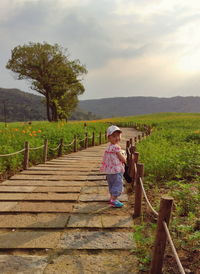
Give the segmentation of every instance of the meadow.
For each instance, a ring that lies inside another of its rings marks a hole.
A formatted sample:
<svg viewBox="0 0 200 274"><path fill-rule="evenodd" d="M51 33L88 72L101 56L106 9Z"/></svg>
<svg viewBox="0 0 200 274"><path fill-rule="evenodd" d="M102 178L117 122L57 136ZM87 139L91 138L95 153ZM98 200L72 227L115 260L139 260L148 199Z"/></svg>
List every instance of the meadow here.
<svg viewBox="0 0 200 274"><path fill-rule="evenodd" d="M73 140L75 134L77 137L77 145L80 150L84 145L84 141L80 141L85 137L85 133L88 133L88 136L91 137L93 132L95 133L95 143L98 144L99 138L99 132L102 131L102 141L105 141L104 134L107 127L106 123L95 121L89 122L60 122L56 123L42 122L32 122L31 124L20 122L12 123L8 123L6 127L4 123L0 123L0 154L7 154L15 152L20 150L24 148L25 141L28 141L30 147L38 147L44 144L44 140L48 138L48 159L56 158L57 154L57 150L51 150L57 147L59 143L61 138L63 138L65 144L70 144ZM23 168L22 167L23 157L23 153L7 157L0 157L0 175L2 179L6 174L12 174ZM42 156L43 150L42 149L38 150L30 150L30 165L34 165L38 163L42 162ZM63 153L69 153L73 150L73 146L65 147L64 146ZM91 142L91 139L88 141Z"/></svg>

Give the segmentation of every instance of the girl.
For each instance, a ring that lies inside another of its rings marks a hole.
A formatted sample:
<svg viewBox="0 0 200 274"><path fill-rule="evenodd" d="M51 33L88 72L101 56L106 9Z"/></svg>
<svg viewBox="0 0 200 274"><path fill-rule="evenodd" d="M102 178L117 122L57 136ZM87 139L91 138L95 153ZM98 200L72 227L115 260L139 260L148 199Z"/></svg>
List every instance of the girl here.
<svg viewBox="0 0 200 274"><path fill-rule="evenodd" d="M124 163L126 162L126 158L122 155L121 148L118 143L120 142L121 138L121 134L122 132L119 127L112 125L107 130L107 136L110 143L110 144L106 149L104 153L103 160L101 164L100 170L106 173L106 176L108 184L110 195L110 199L109 203L114 207L122 207L124 204L117 200L118 196L120 196L122 192L123 184L123 183Z"/></svg>

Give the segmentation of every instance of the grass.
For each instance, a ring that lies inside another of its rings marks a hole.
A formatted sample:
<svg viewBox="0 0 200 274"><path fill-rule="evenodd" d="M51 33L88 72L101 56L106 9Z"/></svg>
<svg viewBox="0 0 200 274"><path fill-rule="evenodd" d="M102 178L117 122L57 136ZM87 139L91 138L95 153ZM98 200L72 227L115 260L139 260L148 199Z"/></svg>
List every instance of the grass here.
<svg viewBox="0 0 200 274"><path fill-rule="evenodd" d="M61 122L57 123L41 122L32 122L32 124L22 123L8 123L6 128L4 123L0 123L0 154L7 154L15 152L20 150L24 148L25 141L29 142L30 147L37 147L43 145L45 139L48 139L49 148L53 148L57 147L61 138L63 138L65 144L71 143L74 138L75 134L79 140L84 139L86 131L90 137L94 131L96 138L96 145L98 142L98 138L100 130L104 141L104 133L107 127L106 123L94 121L92 122ZM0 173L1 177L6 174L12 174L21 169L22 167L23 153L7 157L0 157ZM42 149L34 151L33 149L30 153L30 164L33 165L38 163L42 161ZM58 151L53 151L49 149L48 154L48 158L56 157ZM72 151L72 147L68 147L63 150L66 154ZM84 142L78 142L79 149L84 146Z"/></svg>

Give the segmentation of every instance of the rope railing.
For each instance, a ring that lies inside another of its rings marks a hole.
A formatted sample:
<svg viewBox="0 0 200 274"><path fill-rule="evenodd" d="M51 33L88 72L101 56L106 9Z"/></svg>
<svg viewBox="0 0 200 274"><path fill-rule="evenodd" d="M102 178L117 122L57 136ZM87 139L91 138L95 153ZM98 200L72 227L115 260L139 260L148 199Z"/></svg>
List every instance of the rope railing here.
<svg viewBox="0 0 200 274"><path fill-rule="evenodd" d="M154 214L157 216L160 215L158 213L153 207L150 202L148 198L145 190L143 184L142 178L140 177L139 176L140 183L143 193L144 196L147 203L147 204Z"/></svg>
<svg viewBox="0 0 200 274"><path fill-rule="evenodd" d="M26 150L24 149L22 149L22 150L11 153L7 154L0 154L0 157L5 157L15 155L20 153Z"/></svg>
<svg viewBox="0 0 200 274"><path fill-rule="evenodd" d="M29 147L29 150L37 150L44 147L44 145L40 145L42 146L36 147L35 148L33 147L34 148Z"/></svg>
<svg viewBox="0 0 200 274"><path fill-rule="evenodd" d="M49 147L50 150L55 151L62 145L60 144L55 148L51 148Z"/></svg>
<svg viewBox="0 0 200 274"><path fill-rule="evenodd" d="M67 147L73 145L75 141L75 139L69 144L63 144L64 147Z"/></svg>
<svg viewBox="0 0 200 274"><path fill-rule="evenodd" d="M76 135L74 135L74 138L71 143L67 144L64 144L64 140L60 139L59 143L56 147L52 148L48 146L48 139L45 139L43 145L36 147L29 147L29 142L25 141L24 148L19 151L18 151L11 153L4 154L0 154L0 157L7 157L18 154L22 152L24 152L23 161L22 165L24 170L28 169L29 165L29 157L30 151L35 150L37 150L43 148L43 152L42 161L44 164L47 160L48 156L48 151L57 151L57 155L58 157L62 156L64 148L65 147L69 147L73 145L72 150L73 152L77 152L79 149L84 148L86 149L89 146L94 146L99 144L100 146L101 142L101 138L102 134L100 131L99 136L99 143L95 141L95 132L93 132L92 136L88 136L88 134L86 131L85 136L83 139L78 139ZM79 143L83 141L84 141L84 145ZM89 139L92 139L92 142L88 142ZM105 141L107 140L105 136Z"/></svg>
<svg viewBox="0 0 200 274"><path fill-rule="evenodd" d="M138 162L139 153L135 151L136 140L141 141L141 137L139 138L135 137L135 146L132 146L132 139L126 143L127 147L126 146L127 156L127 160L132 159L128 163L130 176L132 176L132 189L134 186L135 192L135 199L134 212L134 216L137 217L141 216L142 202L142 196L144 196L146 203L153 213L157 218L157 230L156 234L153 254L151 264L150 270L149 274L162 274L162 269L167 238L170 245L176 262L179 270L181 274L185 274L185 272L177 253L168 228L169 221L173 202L173 198L169 197L161 197L159 213L154 209L151 203L148 198L147 194L145 190L143 181L144 173L144 165L139 163ZM146 136L142 135L142 139Z"/></svg>
<svg viewBox="0 0 200 274"><path fill-rule="evenodd" d="M185 274L185 272L179 258L175 247L170 234L168 227L165 221L163 221L163 225L168 239L170 245L175 258L177 264L180 272L181 274Z"/></svg>

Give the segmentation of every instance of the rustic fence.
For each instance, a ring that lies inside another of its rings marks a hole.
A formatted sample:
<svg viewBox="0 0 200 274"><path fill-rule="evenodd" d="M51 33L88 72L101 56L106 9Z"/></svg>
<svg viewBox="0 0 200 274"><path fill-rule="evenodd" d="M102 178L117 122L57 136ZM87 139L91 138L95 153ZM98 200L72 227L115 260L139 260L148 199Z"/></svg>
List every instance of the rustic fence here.
<svg viewBox="0 0 200 274"><path fill-rule="evenodd" d="M126 144L127 160L129 174L132 178L131 186L135 193L135 199L133 216L137 217L141 216L142 210L142 201L143 196L148 206L157 219L157 226L153 252L151 264L149 274L161 274L164 260L164 256L167 239L170 245L175 259L179 270L181 274L186 274L181 263L173 242L168 228L173 202L173 197L161 197L160 204L159 212L156 211L151 204L148 198L145 190L143 181L144 175L144 164L139 163L139 154L136 150L136 144L142 140L142 139L151 134L151 130L149 130L134 138L134 146L133 143L133 139L128 140Z"/></svg>
<svg viewBox="0 0 200 274"><path fill-rule="evenodd" d="M72 151L72 152L76 152L79 150L85 149L92 146L99 145L103 143L103 136L104 138L104 142L108 141L107 140L107 136L105 131L104 136L101 131L95 137L95 133L94 131L90 137L87 132L85 135L83 139L79 139L75 134L74 138L71 143L69 143L65 144L63 138L61 138L57 146L53 148L48 146L50 145L49 144L48 139L45 139L43 145L36 147L30 147L29 142L26 141L24 144L24 148L18 151L12 153L6 154L0 154L0 157L7 157L16 155L22 153L24 153L23 162L23 168L24 170L28 169L29 165L29 156L31 151L34 150L38 150L43 149L43 161L41 162L45 163L48 159L48 151L56 152L57 150L57 156L59 157L63 155L63 149L71 147Z"/></svg>

